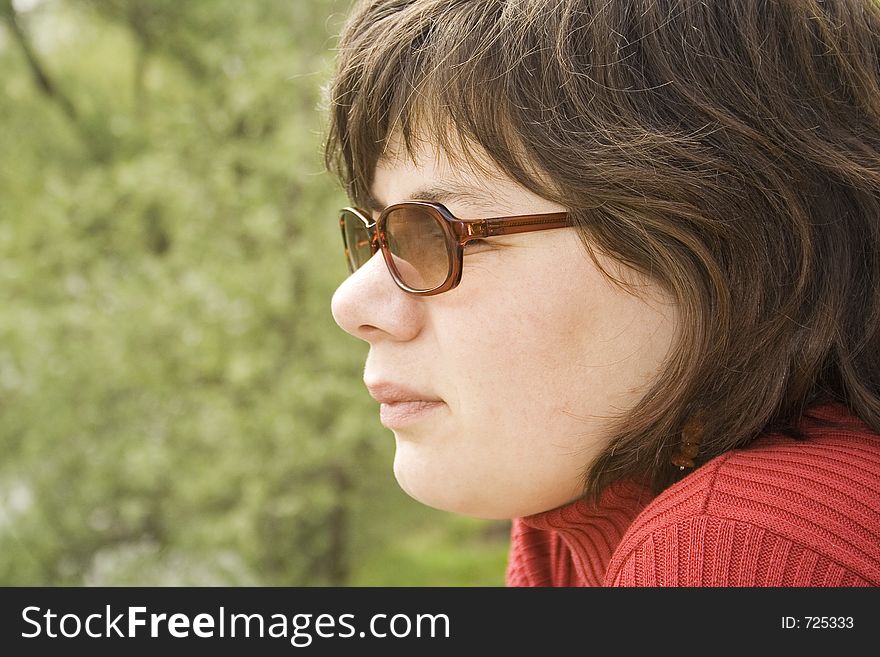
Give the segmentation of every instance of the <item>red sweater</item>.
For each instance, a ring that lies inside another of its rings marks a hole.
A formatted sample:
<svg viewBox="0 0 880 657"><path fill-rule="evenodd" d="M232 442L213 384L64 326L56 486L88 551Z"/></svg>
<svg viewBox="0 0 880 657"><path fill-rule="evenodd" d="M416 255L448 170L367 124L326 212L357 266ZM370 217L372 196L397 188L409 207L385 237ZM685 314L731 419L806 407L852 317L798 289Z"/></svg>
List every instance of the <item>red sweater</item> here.
<svg viewBox="0 0 880 657"><path fill-rule="evenodd" d="M578 501L549 511L514 520L507 576L507 586L880 586L880 437L839 404L815 408L810 414L841 423L841 428L820 428L805 417L802 427L810 437L805 442L769 433L745 449L734 450L713 459L652 499L648 492L631 483L618 483L605 490L597 506Z"/></svg>

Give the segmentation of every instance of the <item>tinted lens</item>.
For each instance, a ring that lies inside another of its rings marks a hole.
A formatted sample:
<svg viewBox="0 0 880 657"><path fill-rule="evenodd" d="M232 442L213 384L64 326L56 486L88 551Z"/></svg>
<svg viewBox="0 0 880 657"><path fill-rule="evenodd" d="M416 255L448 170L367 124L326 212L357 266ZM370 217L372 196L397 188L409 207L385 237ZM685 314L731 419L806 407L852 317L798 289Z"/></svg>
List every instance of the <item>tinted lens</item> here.
<svg viewBox="0 0 880 657"><path fill-rule="evenodd" d="M409 288L420 291L432 290L445 282L451 269L451 256L449 252L441 218L434 215L429 209L418 206L406 206L389 210L385 224L385 237L399 279Z"/></svg>
<svg viewBox="0 0 880 657"><path fill-rule="evenodd" d="M367 262L372 256L370 233L363 221L358 215L348 210L342 210L343 235L348 263L350 271L353 272Z"/></svg>

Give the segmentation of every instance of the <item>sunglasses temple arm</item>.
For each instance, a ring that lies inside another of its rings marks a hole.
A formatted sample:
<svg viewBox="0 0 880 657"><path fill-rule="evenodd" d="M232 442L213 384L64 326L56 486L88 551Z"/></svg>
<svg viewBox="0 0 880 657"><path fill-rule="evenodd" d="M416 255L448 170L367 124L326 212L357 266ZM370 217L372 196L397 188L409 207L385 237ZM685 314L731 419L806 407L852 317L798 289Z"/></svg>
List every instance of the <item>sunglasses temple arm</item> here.
<svg viewBox="0 0 880 657"><path fill-rule="evenodd" d="M551 214L525 215L486 220L466 221L461 221L461 238L472 239L537 231L540 230L567 227L572 225L567 213L554 213Z"/></svg>

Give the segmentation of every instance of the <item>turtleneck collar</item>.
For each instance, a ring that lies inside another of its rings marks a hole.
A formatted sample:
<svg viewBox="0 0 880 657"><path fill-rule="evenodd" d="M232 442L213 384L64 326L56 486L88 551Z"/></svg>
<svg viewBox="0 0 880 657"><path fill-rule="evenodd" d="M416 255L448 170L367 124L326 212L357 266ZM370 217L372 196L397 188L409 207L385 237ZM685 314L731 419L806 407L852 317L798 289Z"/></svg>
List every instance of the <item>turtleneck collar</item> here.
<svg viewBox="0 0 880 657"><path fill-rule="evenodd" d="M597 504L581 499L551 510L514 520L512 536L511 555L508 570L508 582L514 584L524 577L531 586L601 586L610 558L630 524L653 497L647 489L630 482L617 482L604 490ZM539 563L547 567L536 568Z"/></svg>

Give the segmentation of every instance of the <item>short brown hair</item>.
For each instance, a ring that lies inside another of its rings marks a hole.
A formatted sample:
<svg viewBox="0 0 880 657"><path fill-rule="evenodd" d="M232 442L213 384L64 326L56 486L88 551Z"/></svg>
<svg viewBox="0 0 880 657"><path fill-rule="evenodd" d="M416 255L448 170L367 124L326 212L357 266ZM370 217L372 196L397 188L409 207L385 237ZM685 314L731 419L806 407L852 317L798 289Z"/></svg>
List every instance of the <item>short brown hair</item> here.
<svg viewBox="0 0 880 657"><path fill-rule="evenodd" d="M880 2L865 0L364 0L355 7L340 40L337 73L329 90L331 116L326 155L354 201L366 198L376 165L393 133L399 131L410 151L414 139L427 138L451 156L477 165L479 149L519 184L570 209L591 255L597 250L655 280L675 296L681 315L680 337L665 367L639 404L614 422L611 444L585 472L585 493L594 496L617 478L641 478L658 492L682 476L669 461L689 420L698 415L703 429L698 464L774 430L797 436L800 417L815 403L841 401L878 432L880 426ZM604 271L617 285L629 284Z"/></svg>

